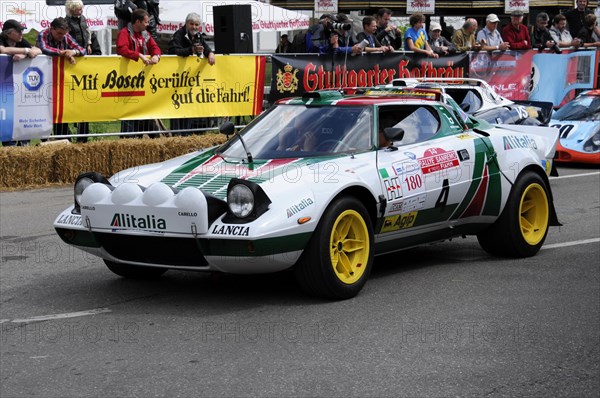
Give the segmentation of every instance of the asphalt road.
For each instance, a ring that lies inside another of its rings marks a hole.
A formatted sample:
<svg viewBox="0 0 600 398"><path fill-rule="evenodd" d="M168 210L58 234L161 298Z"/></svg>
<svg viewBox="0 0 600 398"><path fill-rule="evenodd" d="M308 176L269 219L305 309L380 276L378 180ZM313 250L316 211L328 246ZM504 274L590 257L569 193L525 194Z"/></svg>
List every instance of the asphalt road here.
<svg viewBox="0 0 600 398"><path fill-rule="evenodd" d="M258 276L218 276L170 271L157 281L130 281L114 276L101 262L63 244L52 229L53 218L72 201L72 188L58 188L0 194L0 331L0 397L135 396L399 396L422 397L461 396L596 396L600 390L600 173L597 168L561 167L561 178L551 180L557 211L563 227L551 229L544 248L533 258L514 260L492 258L480 249L474 237L418 248L377 259L371 279L358 297L338 303L304 297L289 273Z"/></svg>

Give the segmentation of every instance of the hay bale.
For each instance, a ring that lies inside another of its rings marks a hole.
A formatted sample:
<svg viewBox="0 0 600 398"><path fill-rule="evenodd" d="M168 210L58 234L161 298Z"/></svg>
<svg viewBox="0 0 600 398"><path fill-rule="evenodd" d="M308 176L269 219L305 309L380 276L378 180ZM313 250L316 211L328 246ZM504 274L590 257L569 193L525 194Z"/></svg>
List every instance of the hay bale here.
<svg viewBox="0 0 600 398"><path fill-rule="evenodd" d="M58 147L0 147L0 189L5 188L10 189L25 186L43 186L51 182L51 178L53 167L53 155Z"/></svg>
<svg viewBox="0 0 600 398"><path fill-rule="evenodd" d="M153 139L128 139L95 141L83 144L34 146L26 147L0 147L0 190L46 186L53 184L72 184L78 175L84 172L95 171L108 177L123 169L145 164L159 162L194 151L223 143L226 138L219 134L206 134L183 137L164 137Z"/></svg>

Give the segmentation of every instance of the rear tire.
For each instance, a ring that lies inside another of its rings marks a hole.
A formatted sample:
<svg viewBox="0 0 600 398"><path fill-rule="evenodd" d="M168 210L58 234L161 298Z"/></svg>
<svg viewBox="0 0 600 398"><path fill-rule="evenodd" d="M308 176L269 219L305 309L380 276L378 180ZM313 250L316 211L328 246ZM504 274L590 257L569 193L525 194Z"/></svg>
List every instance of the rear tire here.
<svg viewBox="0 0 600 398"><path fill-rule="evenodd" d="M342 197L333 202L325 212L301 257L294 268L295 277L302 289L311 295L336 299L346 299L356 296L368 279L373 263L373 229L369 215L363 204L353 197Z"/></svg>
<svg viewBox="0 0 600 398"><path fill-rule="evenodd" d="M535 255L540 249L544 242L548 232L550 213L549 193L545 181L537 174L527 170L517 180L512 188L506 205L499 219L485 231L477 236L479 243L485 251L496 256L509 257L529 257Z"/></svg>
<svg viewBox="0 0 600 398"><path fill-rule="evenodd" d="M155 279L159 277L167 271L167 269L152 267L133 265L126 264L113 262L108 260L104 260L105 263L109 270L118 275L125 278L134 279Z"/></svg>

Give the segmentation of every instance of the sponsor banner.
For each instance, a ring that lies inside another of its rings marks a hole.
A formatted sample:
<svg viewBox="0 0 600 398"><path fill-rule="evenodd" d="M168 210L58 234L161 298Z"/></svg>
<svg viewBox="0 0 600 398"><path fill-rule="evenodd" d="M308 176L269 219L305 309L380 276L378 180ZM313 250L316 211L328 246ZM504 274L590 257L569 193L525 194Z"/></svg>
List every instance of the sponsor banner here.
<svg viewBox="0 0 600 398"><path fill-rule="evenodd" d="M13 63L12 57L3 55L0 58L0 93L2 100L0 107L0 135L1 141L20 140L43 137L50 134L52 127L52 109L49 105L52 101L52 94L53 80L51 59L46 57L36 57L28 62L24 61Z"/></svg>
<svg viewBox="0 0 600 398"><path fill-rule="evenodd" d="M330 56L301 55L297 56L272 56L272 77L269 101L287 97L298 96L315 90L345 87L371 87L388 83L397 78L424 77L468 77L468 54L463 54L436 59L413 54L393 53L395 54L372 54L365 56L347 57L341 54Z"/></svg>
<svg viewBox="0 0 600 398"><path fill-rule="evenodd" d="M204 117L258 115L262 110L265 58L258 56L217 56L216 66L209 66L207 60L192 56L188 57L164 56L158 64L146 66L141 62L135 62L119 56L79 58L76 65L69 64L61 58L55 61L56 74L62 82L56 86L55 122L102 121L136 119Z"/></svg>
<svg viewBox="0 0 600 398"><path fill-rule="evenodd" d="M524 13L529 13L529 0L505 0L504 13L509 15L514 11L521 11Z"/></svg>
<svg viewBox="0 0 600 398"><path fill-rule="evenodd" d="M435 14L435 0L407 0L406 4L407 8L407 15L418 13L423 14Z"/></svg>
<svg viewBox="0 0 600 398"><path fill-rule="evenodd" d="M316 17L319 17L321 14L326 13L335 14L338 10L338 0L314 0L314 12Z"/></svg>
<svg viewBox="0 0 600 398"><path fill-rule="evenodd" d="M531 91L531 60L536 51L524 51L486 52L472 52L469 68L469 75L470 77L484 80L490 84L498 94L513 100L527 100Z"/></svg>
<svg viewBox="0 0 600 398"><path fill-rule="evenodd" d="M264 3L248 0L176 1L171 0L160 2L159 7L161 23L157 29L159 33L167 33L172 34L184 24L185 18L190 12L198 13L202 22L201 27L203 33L213 36L215 32L213 17L214 13L213 7L222 5L249 4L251 8L251 19L253 32L287 31L297 29L305 29L309 27L309 17L299 12L269 5ZM56 5L48 5L42 0L10 0L1 2L0 22L10 19L18 20L28 30L33 28L39 31L48 28L52 20L57 17L64 17L66 13L64 6ZM108 28L117 29L118 21L114 13L114 2L110 1L111 4L90 4L84 5L83 13L91 30L100 30Z"/></svg>
<svg viewBox="0 0 600 398"><path fill-rule="evenodd" d="M524 100L547 101L552 102L556 106L561 106L574 97L577 89L590 89L595 87L598 75L597 67L600 52L587 50L574 52L569 50L563 50L563 54L539 53L536 49L527 51L485 52L472 52L469 68L469 77L483 79L490 84L498 94L515 101Z"/></svg>
<svg viewBox="0 0 600 398"><path fill-rule="evenodd" d="M50 24L56 17L66 17L66 11L64 6L54 6L48 5L43 1L22 0L18 1L3 1L1 11L2 18L0 22L10 19L14 19L20 22L25 28L27 32L33 28L39 32L50 27ZM100 30L109 28L108 20L112 15L114 19L114 4L88 4L84 6L82 15L86 16L86 21L90 30Z"/></svg>
<svg viewBox="0 0 600 398"><path fill-rule="evenodd" d="M561 106L575 97L575 90L593 88L597 80L598 56L599 52L595 51L579 51L566 54L555 54L549 53L535 54L532 59L532 65L531 72L532 90L529 99L539 101L551 101L556 106ZM556 78L561 75L561 79Z"/></svg>

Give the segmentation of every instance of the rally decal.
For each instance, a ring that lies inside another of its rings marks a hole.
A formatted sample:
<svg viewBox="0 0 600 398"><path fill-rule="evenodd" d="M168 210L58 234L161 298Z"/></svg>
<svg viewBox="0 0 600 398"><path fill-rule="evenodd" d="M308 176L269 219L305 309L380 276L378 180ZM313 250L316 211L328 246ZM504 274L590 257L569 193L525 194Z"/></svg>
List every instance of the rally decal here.
<svg viewBox="0 0 600 398"><path fill-rule="evenodd" d="M179 188L190 186L197 187L222 199L226 197L227 187L231 178L237 178L246 179L253 182L260 183L270 180L284 173L292 172L297 173L297 168L303 167L311 163L318 163L311 159L293 158L256 161L250 165L246 164L226 162L222 157L208 153L200 156L187 162L162 180L165 184ZM324 161L330 158L322 158L318 161Z"/></svg>
<svg viewBox="0 0 600 398"><path fill-rule="evenodd" d="M473 173L470 186L465 196L454 212L451 218L454 219L476 215L492 215L496 216L500 214L501 194L501 189L500 172L496 161L490 161L488 155L488 150L493 152L493 146L488 137L482 137L475 140L475 156L473 168Z"/></svg>
<svg viewBox="0 0 600 398"><path fill-rule="evenodd" d="M417 217L418 213L416 211L405 214L397 215L386 217L383 223L380 233L384 233L396 231L402 229L409 228L413 226Z"/></svg>
<svg viewBox="0 0 600 398"><path fill-rule="evenodd" d="M481 214L482 209L486 196L489 179L488 178L488 169L487 164L484 168L482 177L478 188L471 202L467 208L462 214L459 218L464 218L472 216L476 216Z"/></svg>
<svg viewBox="0 0 600 398"><path fill-rule="evenodd" d="M385 188L387 192L387 197L388 201L399 199L402 197L402 187L398 177L392 177L383 181Z"/></svg>
<svg viewBox="0 0 600 398"><path fill-rule="evenodd" d="M427 174L460 166L457 154L453 151L447 151L441 148L431 148L424 151L424 156L418 159L419 164L421 167L423 174Z"/></svg>

